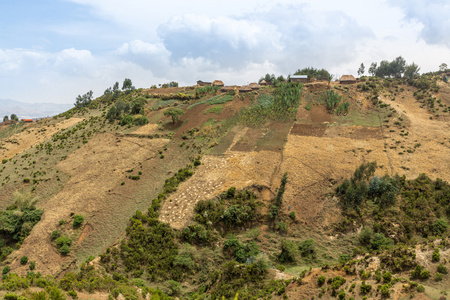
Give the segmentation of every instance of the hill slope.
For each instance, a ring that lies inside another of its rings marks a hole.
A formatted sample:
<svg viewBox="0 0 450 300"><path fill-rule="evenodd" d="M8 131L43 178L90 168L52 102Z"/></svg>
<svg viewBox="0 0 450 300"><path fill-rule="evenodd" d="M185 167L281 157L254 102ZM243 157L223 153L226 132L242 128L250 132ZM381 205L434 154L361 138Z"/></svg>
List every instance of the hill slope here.
<svg viewBox="0 0 450 300"><path fill-rule="evenodd" d="M340 263L343 257L351 257L360 243L358 237L363 226L375 226L370 219L360 225L356 210L354 227L345 223L352 212L342 212L335 188L365 162L377 161L376 176L403 174L406 181L425 173L433 180L439 178L450 182L449 155L450 135L448 86L439 81L439 91L420 90L403 82L372 78L358 85L342 86L332 82L331 90L323 83L266 87L247 94L223 93L207 88L178 88L134 91L102 96L83 108L75 108L57 117L29 125L14 124L0 128L3 163L0 170L0 202L6 213L20 208L11 205L13 191L30 191L39 198L36 206L44 211L40 220L27 234L24 240L6 239L6 256L17 241L17 247L4 262L14 272L25 274L30 266L21 263L22 256L35 263L35 272L56 276L68 276L85 261L101 255L101 263L95 260L94 267L107 273L116 272L132 278L141 278L164 288L167 293L191 295L193 299L206 291L209 296L232 296L239 290L243 299L250 298L252 287L246 292L237 278L247 276L257 289L267 295L286 295L293 298L334 294L329 290L323 291L315 281L327 268L307 273L308 268ZM365 275L336 269L332 274L353 280L359 288ZM268 264L255 272L233 264L240 271L231 276L229 260L247 264L249 268L261 268L256 262ZM444 281L426 281L427 293L431 295L449 279L445 276ZM388 287L397 298L408 292L400 291L398 280ZM270 278L289 278L293 276L305 278L287 282L269 283ZM427 240L424 236L414 235L409 241L411 247ZM165 245L152 249L162 231ZM375 261L383 253L365 249ZM76 215L83 215L82 225L73 225ZM443 243L441 257L448 259L448 250ZM149 240L141 240L140 230L146 230ZM155 257L159 257L158 272L152 265ZM180 114L178 120L170 118L177 109ZM292 251L292 262L282 251ZM361 262L356 262L358 270L366 272ZM376 284L377 280L369 276L367 283ZM283 187L283 174L287 174L287 185ZM57 238L57 234L69 239L70 243ZM439 102L439 111L429 103ZM71 251L61 256L63 246ZM264 269L279 265L279 271ZM173 279L184 283L182 287L174 284ZM444 240L448 238L446 229L440 238ZM428 93L429 100L417 96ZM337 225L346 229L342 232L336 231ZM384 268L378 264L371 272ZM400 277L411 271L404 269ZM381 291L373 295L381 298ZM419 264L428 265L428 259ZM443 211L440 215L446 223Z"/></svg>

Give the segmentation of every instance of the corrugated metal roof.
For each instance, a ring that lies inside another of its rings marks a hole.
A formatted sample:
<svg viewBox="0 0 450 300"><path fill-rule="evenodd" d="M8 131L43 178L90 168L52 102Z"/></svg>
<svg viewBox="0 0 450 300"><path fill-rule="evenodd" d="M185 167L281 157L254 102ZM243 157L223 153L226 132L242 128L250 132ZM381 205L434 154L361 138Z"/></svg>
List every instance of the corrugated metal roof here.
<svg viewBox="0 0 450 300"><path fill-rule="evenodd" d="M290 76L291 80L292 78L303 79L307 79L307 75L292 75Z"/></svg>

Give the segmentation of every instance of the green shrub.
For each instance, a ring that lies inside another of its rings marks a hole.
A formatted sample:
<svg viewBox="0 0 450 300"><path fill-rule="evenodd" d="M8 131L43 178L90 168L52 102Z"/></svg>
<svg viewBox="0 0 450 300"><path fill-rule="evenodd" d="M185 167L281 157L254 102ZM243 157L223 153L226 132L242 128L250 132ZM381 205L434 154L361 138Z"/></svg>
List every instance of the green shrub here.
<svg viewBox="0 0 450 300"><path fill-rule="evenodd" d="M4 297L5 300L18 300L19 298L20 297L16 294L10 293L6 293Z"/></svg>
<svg viewBox="0 0 450 300"><path fill-rule="evenodd" d="M291 211L289 215L289 216L292 220L296 220L296 213L293 211Z"/></svg>
<svg viewBox="0 0 450 300"><path fill-rule="evenodd" d="M78 295L76 291L75 290L71 290L66 293L74 299L77 299L78 297Z"/></svg>
<svg viewBox="0 0 450 300"><path fill-rule="evenodd" d="M141 126L149 123L149 121L147 117L143 116L136 116L133 120L133 124L139 126Z"/></svg>
<svg viewBox="0 0 450 300"><path fill-rule="evenodd" d="M432 261L434 262L438 262L440 261L440 257L439 248L435 248L432 254Z"/></svg>
<svg viewBox="0 0 450 300"><path fill-rule="evenodd" d="M438 272L442 274L448 274L448 271L446 267L441 264L437 266L437 272Z"/></svg>
<svg viewBox="0 0 450 300"><path fill-rule="evenodd" d="M432 226L431 231L436 235L442 235L447 232L448 225L447 221L446 221L442 219L438 219Z"/></svg>
<svg viewBox="0 0 450 300"><path fill-rule="evenodd" d="M371 291L372 287L372 286L365 283L365 281L363 281L360 287L360 290L363 295L364 295L368 294Z"/></svg>
<svg viewBox="0 0 450 300"><path fill-rule="evenodd" d="M65 256L69 254L70 252L70 246L66 244L62 245L59 249L59 252L63 255Z"/></svg>
<svg viewBox="0 0 450 300"><path fill-rule="evenodd" d="M418 285L417 288L417 292L421 293L425 292L425 289L423 285Z"/></svg>
<svg viewBox="0 0 450 300"><path fill-rule="evenodd" d="M390 283L392 278L392 274L389 272L385 272L383 275L383 282L386 283Z"/></svg>
<svg viewBox="0 0 450 300"><path fill-rule="evenodd" d="M73 227L75 228L79 227L83 222L84 221L84 217L81 215L76 215L74 216Z"/></svg>
<svg viewBox="0 0 450 300"><path fill-rule="evenodd" d="M315 243L313 239L308 239L299 243L299 249L302 256L303 257L307 257L314 258L316 255Z"/></svg>
<svg viewBox="0 0 450 300"><path fill-rule="evenodd" d="M327 278L323 275L322 275L318 277L317 282L318 285L321 286L325 283L326 279Z"/></svg>
<svg viewBox="0 0 450 300"><path fill-rule="evenodd" d="M442 281L443 277L443 274L442 274L438 272L435 274L434 280L437 281Z"/></svg>
<svg viewBox="0 0 450 300"><path fill-rule="evenodd" d="M10 271L10 267L9 266L5 266L4 268L3 266L2 274L5 275L9 273Z"/></svg>
<svg viewBox="0 0 450 300"><path fill-rule="evenodd" d="M36 263L33 261L31 261L29 267L30 270L34 270L35 268Z"/></svg>
<svg viewBox="0 0 450 300"><path fill-rule="evenodd" d="M298 256L299 252L298 246L297 246L295 242L288 240L283 239L281 242L281 252L278 256L278 259L282 262L292 262L296 261L296 257Z"/></svg>
<svg viewBox="0 0 450 300"><path fill-rule="evenodd" d="M61 232L57 230L56 230L52 232L51 235L51 240L53 240L57 239L61 236Z"/></svg>
<svg viewBox="0 0 450 300"><path fill-rule="evenodd" d="M286 233L288 229L287 223L286 225L284 222L278 222L277 226L276 224L276 229L280 231L281 232L282 232Z"/></svg>
<svg viewBox="0 0 450 300"><path fill-rule="evenodd" d="M21 265L26 265L28 262L28 257L26 256L22 256L20 260Z"/></svg>
<svg viewBox="0 0 450 300"><path fill-rule="evenodd" d="M385 284L381 286L380 290L381 294L384 298L388 298L390 295L390 285L386 284Z"/></svg>

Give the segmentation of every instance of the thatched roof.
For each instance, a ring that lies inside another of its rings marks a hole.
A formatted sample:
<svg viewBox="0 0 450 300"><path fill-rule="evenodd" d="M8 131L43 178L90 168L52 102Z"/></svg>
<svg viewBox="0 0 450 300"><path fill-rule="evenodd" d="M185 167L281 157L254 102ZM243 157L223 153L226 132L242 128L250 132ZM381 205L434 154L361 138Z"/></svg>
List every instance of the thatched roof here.
<svg viewBox="0 0 450 300"><path fill-rule="evenodd" d="M254 82L255 83L250 83L249 86L251 88L254 90L258 90L260 88L258 84Z"/></svg>
<svg viewBox="0 0 450 300"><path fill-rule="evenodd" d="M210 86L211 84L211 82L204 82L200 80L198 82L197 80L197 85L200 86Z"/></svg>
<svg viewBox="0 0 450 300"><path fill-rule="evenodd" d="M352 75L344 75L340 78L340 82L356 82L356 78Z"/></svg>
<svg viewBox="0 0 450 300"><path fill-rule="evenodd" d="M266 86L267 84L268 83L264 80L263 79L260 83L261 86Z"/></svg>
<svg viewBox="0 0 450 300"><path fill-rule="evenodd" d="M222 86L223 88L224 84L221 80L214 80L212 84L214 86Z"/></svg>
<svg viewBox="0 0 450 300"><path fill-rule="evenodd" d="M225 92L237 90L237 89L241 87L234 85L232 86L225 86L221 88L221 92Z"/></svg>
<svg viewBox="0 0 450 300"><path fill-rule="evenodd" d="M240 93L250 92L254 90L249 86L247 85L244 86L242 86L239 90Z"/></svg>

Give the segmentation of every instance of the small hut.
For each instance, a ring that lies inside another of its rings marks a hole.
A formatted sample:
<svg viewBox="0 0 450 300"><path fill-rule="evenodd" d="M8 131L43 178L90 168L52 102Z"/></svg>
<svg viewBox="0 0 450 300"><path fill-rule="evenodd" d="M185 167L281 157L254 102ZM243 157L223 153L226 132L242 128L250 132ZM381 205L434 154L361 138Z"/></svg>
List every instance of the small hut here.
<svg viewBox="0 0 450 300"><path fill-rule="evenodd" d="M204 82L200 80L198 81L197 82L197 86L201 87L206 86L210 86L212 85L211 82Z"/></svg>
<svg viewBox="0 0 450 300"><path fill-rule="evenodd" d="M234 85L231 86L225 86L221 88L221 92L226 92L235 91L241 87Z"/></svg>
<svg viewBox="0 0 450 300"><path fill-rule="evenodd" d="M255 83L250 83L249 86L252 90L258 90L260 87L257 83L253 82Z"/></svg>
<svg viewBox="0 0 450 300"><path fill-rule="evenodd" d="M307 83L308 81L308 76L306 75L291 75L290 77L290 81L292 82L303 83Z"/></svg>
<svg viewBox="0 0 450 300"><path fill-rule="evenodd" d="M242 86L239 90L239 93L243 93L252 92L253 90L250 86L246 85Z"/></svg>
<svg viewBox="0 0 450 300"><path fill-rule="evenodd" d="M264 80L263 79L260 83L260 86L267 86L267 82Z"/></svg>
<svg viewBox="0 0 450 300"><path fill-rule="evenodd" d="M214 80L212 84L212 86L215 86L224 87L224 83L220 80Z"/></svg>
<svg viewBox="0 0 450 300"><path fill-rule="evenodd" d="M33 119L23 119L21 120L25 123L33 123Z"/></svg>
<svg viewBox="0 0 450 300"><path fill-rule="evenodd" d="M340 79L339 83L342 84L356 84L357 82L356 78L352 75L343 75Z"/></svg>

